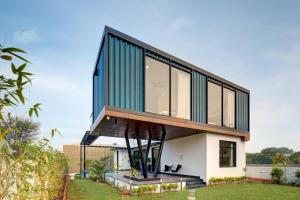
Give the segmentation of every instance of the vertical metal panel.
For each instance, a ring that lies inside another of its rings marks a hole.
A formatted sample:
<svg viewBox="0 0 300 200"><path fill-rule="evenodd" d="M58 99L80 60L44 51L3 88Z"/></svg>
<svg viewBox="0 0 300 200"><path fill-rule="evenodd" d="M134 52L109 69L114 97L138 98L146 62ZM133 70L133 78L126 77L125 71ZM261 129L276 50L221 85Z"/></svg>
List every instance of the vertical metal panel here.
<svg viewBox="0 0 300 200"><path fill-rule="evenodd" d="M97 63L97 67L95 72L93 76L93 99L94 97L93 103L94 101L93 110L93 121L95 120L101 111L105 104L105 59L103 47L100 53L99 59Z"/></svg>
<svg viewBox="0 0 300 200"><path fill-rule="evenodd" d="M236 112L237 116L236 117L236 121L237 129L240 130L245 131L249 131L249 104L249 97L247 93L237 90L236 95L236 107L237 111Z"/></svg>
<svg viewBox="0 0 300 200"><path fill-rule="evenodd" d="M206 99L207 91L207 80L206 76L202 75L202 74L195 71L193 71L192 74L192 121L204 123L206 123L207 112L206 108L207 104L207 97Z"/></svg>
<svg viewBox="0 0 300 200"><path fill-rule="evenodd" d="M109 63L108 72L109 76L108 87L108 104L115 107L120 108L143 112L144 104L144 60L143 49L128 42L124 40L118 38L112 35L109 35L109 45L108 43L109 51Z"/></svg>

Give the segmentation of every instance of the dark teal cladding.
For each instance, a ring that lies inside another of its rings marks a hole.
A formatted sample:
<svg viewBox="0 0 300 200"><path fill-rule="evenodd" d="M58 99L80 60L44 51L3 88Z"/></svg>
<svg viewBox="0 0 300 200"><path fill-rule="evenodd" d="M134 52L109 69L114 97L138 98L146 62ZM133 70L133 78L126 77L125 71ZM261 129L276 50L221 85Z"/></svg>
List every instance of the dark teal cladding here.
<svg viewBox="0 0 300 200"><path fill-rule="evenodd" d="M207 91L206 93L207 87L207 77L195 71L193 71L192 74L192 121L196 122L205 123L206 123L207 109L206 111L207 103Z"/></svg>
<svg viewBox="0 0 300 200"><path fill-rule="evenodd" d="M97 65L97 67L93 77L93 101L93 121L95 120L103 108L105 104L105 59L104 50L102 47Z"/></svg>
<svg viewBox="0 0 300 200"><path fill-rule="evenodd" d="M249 101L249 97L247 93L237 90L236 95L236 112L237 116L236 117L236 121L237 129L243 131L249 131L249 105L248 107Z"/></svg>
<svg viewBox="0 0 300 200"><path fill-rule="evenodd" d="M108 80L108 103L109 105L117 108L128 109L136 111L143 112L144 106L144 58L143 49L126 41L113 36L109 34L109 55Z"/></svg>

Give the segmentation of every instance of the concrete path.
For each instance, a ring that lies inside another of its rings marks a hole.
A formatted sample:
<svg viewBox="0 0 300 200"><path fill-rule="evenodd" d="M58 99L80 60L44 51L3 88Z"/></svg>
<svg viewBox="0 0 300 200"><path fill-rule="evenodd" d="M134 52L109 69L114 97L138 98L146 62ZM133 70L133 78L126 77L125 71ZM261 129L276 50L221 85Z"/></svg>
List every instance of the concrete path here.
<svg viewBox="0 0 300 200"><path fill-rule="evenodd" d="M188 191L189 193L187 199L188 200L196 200L195 193L196 189L189 189Z"/></svg>

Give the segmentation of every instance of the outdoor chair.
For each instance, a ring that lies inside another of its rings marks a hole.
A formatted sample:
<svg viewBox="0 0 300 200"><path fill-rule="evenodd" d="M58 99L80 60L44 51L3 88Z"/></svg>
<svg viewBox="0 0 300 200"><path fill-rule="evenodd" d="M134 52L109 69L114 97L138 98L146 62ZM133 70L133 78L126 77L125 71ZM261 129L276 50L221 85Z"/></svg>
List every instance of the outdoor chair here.
<svg viewBox="0 0 300 200"><path fill-rule="evenodd" d="M168 172L172 169L172 165L168 166L169 165L165 165L165 167L164 172Z"/></svg>
<svg viewBox="0 0 300 200"><path fill-rule="evenodd" d="M177 166L175 170L171 170L171 172L176 173L182 168L182 165L177 165Z"/></svg>

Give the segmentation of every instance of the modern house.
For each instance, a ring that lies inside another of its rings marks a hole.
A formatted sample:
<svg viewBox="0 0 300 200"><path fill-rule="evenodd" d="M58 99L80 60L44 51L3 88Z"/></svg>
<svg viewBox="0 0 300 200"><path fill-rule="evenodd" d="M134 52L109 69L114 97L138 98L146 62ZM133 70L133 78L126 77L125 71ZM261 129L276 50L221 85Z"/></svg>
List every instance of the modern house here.
<svg viewBox="0 0 300 200"><path fill-rule="evenodd" d="M120 137L125 138L131 167L133 164L133 158L129 141L130 137L137 140L143 176L146 180L150 176L147 169L146 162L150 148L151 140L160 141L156 158L161 162L156 162L152 176L156 177L158 173L163 172L165 165L183 165L178 174L201 177L206 183L210 177L241 176L245 175L245 146L250 137L249 122L250 118L249 111L250 91L245 88L180 59L118 31L106 26L102 38L93 74L93 102L92 123L89 134L85 139L85 144L91 144L97 137L102 136ZM146 152L142 151L141 139L148 140Z"/></svg>

